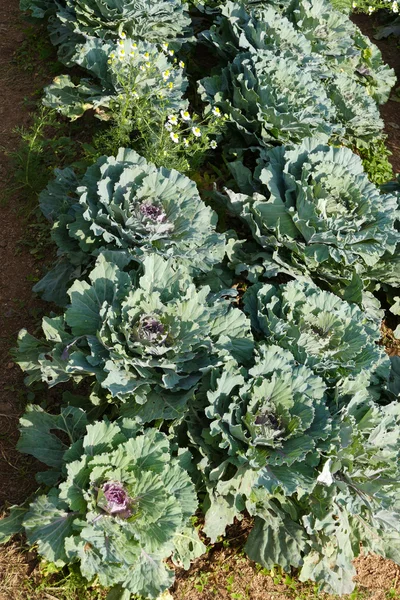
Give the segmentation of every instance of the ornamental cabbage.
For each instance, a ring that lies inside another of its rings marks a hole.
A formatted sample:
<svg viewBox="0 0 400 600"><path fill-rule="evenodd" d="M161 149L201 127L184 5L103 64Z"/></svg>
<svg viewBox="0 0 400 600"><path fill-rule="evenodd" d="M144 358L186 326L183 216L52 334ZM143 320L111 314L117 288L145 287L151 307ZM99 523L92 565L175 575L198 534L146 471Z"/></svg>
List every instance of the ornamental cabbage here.
<svg viewBox="0 0 400 600"><path fill-rule="evenodd" d="M191 33L190 25L191 21L187 12L188 6L180 0L129 0L122 2L118 0L21 0L21 10L30 11L33 17L42 18L50 16L49 25L50 37L53 44L59 47L59 59L69 66L73 66L74 61L75 45L84 44L86 40L97 38L104 40L116 41L119 37L131 37L135 42L142 41L156 43L172 43L174 48L179 48Z"/></svg>
<svg viewBox="0 0 400 600"><path fill-rule="evenodd" d="M393 282L396 278L400 284L395 253L399 235L395 228L397 213L397 198L390 194L380 194L378 189L368 181L359 157L346 148L336 148L322 144L319 140L311 139L291 150L280 146L265 153L266 167L261 163L258 173L264 195L257 193L251 196L229 192L231 211L240 216L248 225L255 240L265 249L273 253L272 260L279 270L295 276L305 274L323 281L336 293L358 303L362 301L362 288L368 286L372 280ZM393 263L386 261L387 256L394 258Z"/></svg>
<svg viewBox="0 0 400 600"><path fill-rule="evenodd" d="M119 44L92 38L85 43L74 46L75 52L73 62L84 69L93 79L83 78L75 85L69 75L61 75L55 78L52 84L45 88L44 104L55 109L72 120L79 118L89 109L93 109L99 119L109 119L109 108L116 107L129 101L133 105L136 98L150 108L149 120L161 110L166 113L177 112L181 109L186 110L188 103L182 98L189 82L184 76L182 68L171 64L166 55L153 44L146 42L135 43L130 39L121 40Z"/></svg>
<svg viewBox="0 0 400 600"><path fill-rule="evenodd" d="M326 407L323 381L307 367L298 364L289 351L273 346L262 345L256 365L247 375L234 364L213 372L199 400L205 408L199 412L199 402L187 420L189 437L193 445L204 457L198 463L207 491L205 533L214 541L224 533L226 527L245 510L256 519L245 548L251 559L270 569L278 563L283 569L300 568L300 580L314 580L327 591L339 594L350 593L354 587L352 561L361 552L360 541L365 550L375 552L399 562L400 558L399 502L400 406L397 401L381 406L371 400L365 390L361 390L339 411L332 405L332 413Z"/></svg>
<svg viewBox="0 0 400 600"><path fill-rule="evenodd" d="M187 401L205 372L233 356L238 361L248 362L253 345L249 322L243 313L221 297L210 296L208 286L197 290L186 268L156 255L147 256L143 262L143 275L139 277L136 272L128 274L101 255L89 276L90 282L76 280L68 292L70 303L63 316L43 319L44 340L38 340L24 330L20 332L17 362L28 375L27 383L42 380L50 386L73 379L78 382L88 376L110 400L142 404L149 402L147 409L153 406L158 415L148 419L172 418L184 410Z"/></svg>
<svg viewBox="0 0 400 600"><path fill-rule="evenodd" d="M308 70L300 68L299 60L286 55L278 56L272 50L264 50L257 53L241 53L218 75L201 79L200 90L204 100L219 107L229 118L231 138L229 139L231 147L266 146L272 143L290 141L294 143L300 141L308 136L320 133L330 135L342 133L341 127L333 124L337 121L334 107L329 99L322 83L316 80Z"/></svg>
<svg viewBox="0 0 400 600"><path fill-rule="evenodd" d="M245 548L250 558L269 568L278 562L287 568L291 565L301 568L300 581L313 580L326 590L340 595L350 593L354 588L355 569L352 562L361 552L361 543L364 552L373 552L399 563L400 557L399 503L400 407L398 401L381 407L370 401L356 399L337 417L335 432L330 449L323 452L316 476L307 493L284 498L278 493L273 499L261 489L255 490L247 503L249 509L256 517L254 528L249 537Z"/></svg>
<svg viewBox="0 0 400 600"><path fill-rule="evenodd" d="M65 11L59 6L58 17L62 24L69 27L75 33L79 33L89 37L98 37L102 39L116 39L122 32L129 37L138 40L143 40L155 43L177 41L189 31L190 19L187 13L188 6L180 0L129 0L122 2L115 0L65 0Z"/></svg>
<svg viewBox="0 0 400 600"><path fill-rule="evenodd" d="M225 61L232 61L239 52L246 52L257 53L261 50L272 50L278 55L287 54L311 61L313 51L311 42L299 31L294 26L291 22L271 6L266 7L257 11L257 15L253 12L248 12L243 4L229 1L222 7L221 15L217 16L213 25L208 31L202 32L201 38L213 47ZM322 70L324 62L316 56L314 60L317 65L318 61Z"/></svg>
<svg viewBox="0 0 400 600"><path fill-rule="evenodd" d="M329 0L271 0L267 2L251 1L246 2L248 9L253 8L256 18L263 20L263 10L268 9L272 6L293 24L297 31L306 37L312 45L313 52L324 58L329 68L336 71L341 69L347 74L367 88L368 92L378 103L383 104L388 100L391 89L396 82L395 71L382 62L382 56L380 51L343 12L335 10Z"/></svg>
<svg viewBox="0 0 400 600"><path fill-rule="evenodd" d="M317 20L319 16L318 8L321 3L314 2L315 7L306 2L302 5L303 15L302 26L298 31L291 22L271 6L259 9L254 12L247 12L243 6L233 2L228 2L210 30L202 34L203 38L213 45L226 62L234 59L238 52L248 51L255 54L265 50L271 50L278 55L290 55L301 63L303 69L309 70L315 78L328 83L329 96L339 107L343 104L355 113L357 118L369 124L376 135L377 125L374 121L377 117L381 130L383 125L379 118L373 98L376 88L381 103L385 102L395 81L394 72L382 63L379 50L373 44L368 45L358 29L341 13L334 14L331 10L326 16L330 20L339 21L342 26L338 28L343 34L338 41L335 37L326 49L321 40L325 39ZM354 117L353 126L357 137L365 137L368 131L364 133ZM346 123L353 118L342 107L339 114L341 122ZM369 63L363 66L359 65L360 55L368 57ZM306 33L312 31L312 35L305 36L303 27ZM330 32L332 27L328 26L326 31ZM353 38L357 38L357 49Z"/></svg>
<svg viewBox="0 0 400 600"><path fill-rule="evenodd" d="M297 362L291 352L274 345L260 344L255 357L255 365L248 372L232 363L225 368L214 369L210 376L205 415L209 423L209 429L204 430L206 443L211 445L211 466L220 453L225 471L230 463L241 469L256 469L257 475L253 485L264 483L271 490L284 485L290 470L292 480L296 475L298 467L302 473L304 460L309 470L319 462L319 455L316 449L320 441L327 439L331 431L331 419L326 403L326 387L323 380L308 367Z"/></svg>
<svg viewBox="0 0 400 600"><path fill-rule="evenodd" d="M39 555L60 567L67 564L78 563L83 576L91 582L96 576L101 585L123 591L154 598L173 584L174 574L164 561L171 556L175 564L189 568L191 560L203 553L205 549L190 521L197 508L197 500L194 486L185 468L191 458L187 451L181 451L179 458L172 456L168 437L155 429L145 429L143 433L138 432L123 420L120 425L104 420L87 426L79 452L67 452L64 457L61 481L46 494L39 494L25 510L14 507L9 518L0 522L0 536L10 532L10 522L18 513L19 527L12 523L11 528L25 532L29 544L37 544ZM35 443L27 452L35 456L37 447ZM51 461L51 446L44 449Z"/></svg>
<svg viewBox="0 0 400 600"><path fill-rule="evenodd" d="M255 52L239 53L233 61L218 74L202 79L199 84L203 99L211 104L218 106L228 116L231 130L229 147L246 148L250 146L270 146L279 142L298 143L310 135L327 134L334 141L349 145L363 145L382 135L383 123L376 104L372 98L365 94L364 88L345 73L325 73L317 61L288 53L280 55L274 50L259 50Z"/></svg>
<svg viewBox="0 0 400 600"><path fill-rule="evenodd" d="M115 251L125 256L128 263L130 259L143 259L148 253L157 253L166 257L171 256L188 265L193 273L206 272L223 259L225 248L224 236L214 232L218 216L202 202L195 183L175 170L159 169L132 150L121 149L116 157L102 157L79 179L70 167L56 173L56 179L50 183L40 197L41 211L53 225L52 236L58 246L60 259L53 270L33 289L43 293L44 298L62 305L67 302L66 291L71 275L77 276L77 268L81 270L94 261L97 254L102 250Z"/></svg>
<svg viewBox="0 0 400 600"><path fill-rule="evenodd" d="M368 386L374 372L379 367L381 372L385 369L389 378L390 362L383 347L378 345L380 338L380 332L377 325L368 320L367 316L354 304L350 305L332 293L322 290L313 283L305 281L294 281L278 287L259 284L250 287L244 296L245 311L250 314L254 330L269 343L274 343L291 351L297 361L310 367L326 381L327 385L334 388L336 401L338 395L357 392Z"/></svg>

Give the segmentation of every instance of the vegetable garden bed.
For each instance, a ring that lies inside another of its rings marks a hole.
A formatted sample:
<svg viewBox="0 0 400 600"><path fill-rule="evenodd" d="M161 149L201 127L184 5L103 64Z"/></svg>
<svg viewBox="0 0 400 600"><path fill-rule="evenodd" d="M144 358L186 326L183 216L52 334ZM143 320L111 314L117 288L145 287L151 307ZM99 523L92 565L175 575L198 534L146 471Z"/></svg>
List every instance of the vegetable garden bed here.
<svg viewBox="0 0 400 600"><path fill-rule="evenodd" d="M15 532L24 534L46 562L10 543L2 549L0 598L103 598L129 598L131 593L153 598L168 587L176 598L312 598L327 593L349 594L354 587L352 561L359 547L398 560L397 497L399 439L397 338L398 292L398 192L396 186L377 187L391 178L377 102L385 102L396 79L375 50L345 15L324 4L256 8L256 13L228 1L222 9L192 10L192 23L178 1L168 19L162 1L149 15L128 9L119 23L113 13L98 14L89 1L63 5L35 1L34 17L50 17L50 33L59 55L32 28L24 38L16 5L2 8L7 29L1 41L6 59L0 71L5 94L1 105L7 156L2 158L5 197L2 224L2 337L3 505L20 504L0 525L3 542ZM365 570L387 575L366 597L396 596L398 569L393 562L361 556L356 583L372 588L364 577ZM45 85L44 103L65 117L42 111L20 145L12 129L29 121L22 97ZM400 121L395 100L382 107L394 169L398 170ZM395 41L380 44L396 68ZM379 343L381 318L392 363ZM30 403L20 424L19 454L16 450L18 417ZM31 387L25 390L16 362L22 368ZM37 211L37 193L43 188L39 206L52 231ZM8 357L20 328L18 351ZM358 20L371 34L370 21ZM30 293L33 282L41 300Z"/></svg>

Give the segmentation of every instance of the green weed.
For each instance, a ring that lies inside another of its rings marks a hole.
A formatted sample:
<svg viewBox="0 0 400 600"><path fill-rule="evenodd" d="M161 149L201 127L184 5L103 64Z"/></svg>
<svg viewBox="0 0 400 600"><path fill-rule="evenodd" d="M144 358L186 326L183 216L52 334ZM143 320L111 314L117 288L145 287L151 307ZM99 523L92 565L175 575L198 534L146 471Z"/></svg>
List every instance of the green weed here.
<svg viewBox="0 0 400 600"><path fill-rule="evenodd" d="M378 138L370 143L367 148L359 148L357 151L362 160L363 165L370 181L377 185L380 185L393 179L393 169L388 157L392 154L386 145L384 138Z"/></svg>

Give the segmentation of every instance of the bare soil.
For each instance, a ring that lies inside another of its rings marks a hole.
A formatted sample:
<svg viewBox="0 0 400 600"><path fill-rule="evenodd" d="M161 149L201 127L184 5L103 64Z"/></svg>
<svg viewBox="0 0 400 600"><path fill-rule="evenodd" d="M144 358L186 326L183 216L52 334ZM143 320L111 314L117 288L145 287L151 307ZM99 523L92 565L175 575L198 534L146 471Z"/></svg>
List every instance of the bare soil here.
<svg viewBox="0 0 400 600"><path fill-rule="evenodd" d="M34 477L37 465L35 461L18 453L15 448L18 437L18 420L27 398L21 371L13 362L10 351L15 344L18 331L23 327L34 328L46 306L31 294L32 280L40 271L40 262L21 244L29 224L29 208L20 193L9 194L13 172L7 152L14 150L18 143L18 135L13 132L16 126L27 125L31 122L26 100L50 80L41 69L21 70L15 63L15 52L24 39L26 25L19 11L18 0L3 0L0 10L0 143L3 151L0 155L0 183L4 197L0 206L0 484L0 511L11 505L25 500L36 488ZM236 600L329 599L325 594L316 594L312 585L299 583L291 577L286 578L277 573L265 573L243 555L241 549L249 524L245 522L231 529L227 543L218 545L206 555L196 561L188 572L178 571L177 580L172 593L175 600ZM40 578L36 556L18 540L0 548L0 600L65 600L58 592L35 591ZM391 598L397 589L400 570L395 564L375 556L368 556L357 559L357 581L362 595L356 597L374 600L384 600L391 589ZM382 109L395 171L400 173L400 104L390 100ZM387 61L400 73L400 54L395 43L390 40L377 43ZM358 16L355 20L368 35L373 33L374 19ZM75 598L81 600L82 596L78 593Z"/></svg>

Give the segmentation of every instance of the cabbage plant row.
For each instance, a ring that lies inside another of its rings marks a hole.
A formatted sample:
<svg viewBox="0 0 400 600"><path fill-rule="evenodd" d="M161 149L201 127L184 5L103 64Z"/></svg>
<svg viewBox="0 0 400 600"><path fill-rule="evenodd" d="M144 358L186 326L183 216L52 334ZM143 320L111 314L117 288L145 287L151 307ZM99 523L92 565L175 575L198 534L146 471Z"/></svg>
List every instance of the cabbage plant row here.
<svg viewBox="0 0 400 600"><path fill-rule="evenodd" d="M84 172L70 168L58 170L40 197L41 211L52 224L51 234L59 252L55 265L34 288L52 304L37 336L22 329L14 358L26 374L26 383L45 382L50 388L71 383L60 404L46 411L32 403L20 421L19 450L36 458L48 468L36 475L40 490L0 522L0 542L21 531L44 559L60 567L77 564L83 576L110 589L109 600L128 600L133 595L155 599L174 582L173 564L185 568L206 551L206 537L214 544L246 511L254 521L244 549L251 558L265 567L297 568L301 580L313 580L322 588L341 595L354 588L352 560L363 548L400 562L400 402L400 359L388 357L380 342L380 323L387 300L395 299L391 312L398 314L399 196L395 183L387 185L384 192L371 183L355 150L367 146L383 134L377 105L386 101L395 78L377 50L345 15L333 9L327 0L182 3L178 0L73 0L23 0L22 8L36 18L46 18L61 60L68 66L79 65L90 77L61 76L45 90L44 102L74 119L90 108L103 118L120 96L120 73L134 62L133 93L146 99L150 112L159 105L169 113L168 128L180 117L190 122L189 99L205 100L211 114L223 122L214 159L220 178L209 193L181 172L148 162L134 148L121 148L116 156L102 156ZM211 51L213 65L199 69L193 56ZM202 533L196 523L204 516Z"/></svg>

